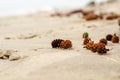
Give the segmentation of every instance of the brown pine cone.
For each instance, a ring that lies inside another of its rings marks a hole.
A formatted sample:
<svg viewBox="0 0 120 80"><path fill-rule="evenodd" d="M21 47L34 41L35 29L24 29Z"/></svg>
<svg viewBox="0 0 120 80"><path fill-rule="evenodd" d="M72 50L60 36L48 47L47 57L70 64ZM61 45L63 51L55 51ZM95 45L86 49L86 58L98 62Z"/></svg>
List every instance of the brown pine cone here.
<svg viewBox="0 0 120 80"><path fill-rule="evenodd" d="M113 34L109 34L106 36L106 40L111 41L113 36L111 35Z"/></svg>
<svg viewBox="0 0 120 80"><path fill-rule="evenodd" d="M99 42L101 43L105 43L103 44L107 45L107 40L103 38L102 39L101 38Z"/></svg>
<svg viewBox="0 0 120 80"><path fill-rule="evenodd" d="M98 15L97 15L93 13L90 13L86 15L85 14L84 19L88 21L93 20L95 20L99 18Z"/></svg>
<svg viewBox="0 0 120 80"><path fill-rule="evenodd" d="M63 40L61 39L56 39L51 42L52 48L59 48L61 43Z"/></svg>
<svg viewBox="0 0 120 80"><path fill-rule="evenodd" d="M119 18L119 15L115 14L116 13L112 13L106 17L107 20L111 20Z"/></svg>
<svg viewBox="0 0 120 80"><path fill-rule="evenodd" d="M60 48L69 49L67 48L72 48L72 42L69 40L63 40L60 45Z"/></svg>
<svg viewBox="0 0 120 80"><path fill-rule="evenodd" d="M92 39L88 38L85 38L83 43L85 46L88 42L89 44L89 41Z"/></svg>
<svg viewBox="0 0 120 80"><path fill-rule="evenodd" d="M92 41L90 41L90 42L86 44L85 48L89 49L87 50L92 50L94 42Z"/></svg>
<svg viewBox="0 0 120 80"><path fill-rule="evenodd" d="M98 44L96 43L95 42L92 46L91 50L92 52L96 52L97 50Z"/></svg>
<svg viewBox="0 0 120 80"><path fill-rule="evenodd" d="M98 54L103 55L101 54L106 54L107 53L107 49L105 48L105 44L103 43L98 43L97 50Z"/></svg>
<svg viewBox="0 0 120 80"><path fill-rule="evenodd" d="M115 43L119 43L119 38L118 35L117 37L115 33L112 38L112 42Z"/></svg>
<svg viewBox="0 0 120 80"><path fill-rule="evenodd" d="M105 44L100 42L101 43L95 43L91 41L92 42L87 43L85 47L86 48L89 50L91 50L93 52L98 52L98 54L103 55L101 54L106 54L108 50L109 51L110 50L105 48Z"/></svg>

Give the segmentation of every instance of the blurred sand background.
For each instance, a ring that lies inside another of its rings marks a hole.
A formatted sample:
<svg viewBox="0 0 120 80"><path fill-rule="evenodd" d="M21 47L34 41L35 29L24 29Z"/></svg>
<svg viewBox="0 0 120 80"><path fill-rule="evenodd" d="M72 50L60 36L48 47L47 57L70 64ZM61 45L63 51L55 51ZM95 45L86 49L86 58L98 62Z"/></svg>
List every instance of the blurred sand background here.
<svg viewBox="0 0 120 80"><path fill-rule="evenodd" d="M18 60L14 61L4 60L0 60L0 79L3 80L120 80L120 43L118 44L113 44L112 42L108 42L107 48L112 49L106 54L108 55L99 55L83 48L83 40L82 35L84 32L88 32L90 36L93 40L97 42L99 39L104 37L109 33L113 34L115 33L120 36L120 32L118 24L118 20L112 20L108 21L106 20L102 20L86 21L80 18L77 14L70 17L50 17L50 13L44 12L42 13L38 13L21 16L7 17L1 17L0 20L0 49L5 50L18 50L17 54L21 56L22 57ZM60 49L53 49L51 46L51 41L57 38L65 39L69 39L72 41L73 47L74 48L66 50ZM120 1L113 3L107 3L100 6L98 4L97 8L90 8L95 10L95 11L120 13Z"/></svg>

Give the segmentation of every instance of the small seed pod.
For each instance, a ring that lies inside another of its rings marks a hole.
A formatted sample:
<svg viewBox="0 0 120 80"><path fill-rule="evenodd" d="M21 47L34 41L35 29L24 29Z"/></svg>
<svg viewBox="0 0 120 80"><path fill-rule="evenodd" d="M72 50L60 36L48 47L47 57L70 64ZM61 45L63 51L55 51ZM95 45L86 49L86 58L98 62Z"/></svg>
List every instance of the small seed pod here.
<svg viewBox="0 0 120 80"><path fill-rule="evenodd" d="M85 45L90 42L88 41L91 41L91 39L89 38L85 38L83 44Z"/></svg>
<svg viewBox="0 0 120 80"><path fill-rule="evenodd" d="M111 35L113 34L109 34L106 36L106 40L111 41L113 36Z"/></svg>
<svg viewBox="0 0 120 80"><path fill-rule="evenodd" d="M102 39L101 38L99 42L101 43L105 43L103 44L107 45L107 40L103 38Z"/></svg>
<svg viewBox="0 0 120 80"><path fill-rule="evenodd" d="M83 38L88 38L89 36L90 35L86 32L83 33Z"/></svg>
<svg viewBox="0 0 120 80"><path fill-rule="evenodd" d="M63 40L60 44L60 48L69 49L67 48L72 48L72 42L69 40Z"/></svg>
<svg viewBox="0 0 120 80"><path fill-rule="evenodd" d="M56 39L51 42L52 48L59 48L61 43L63 40L61 39Z"/></svg>
<svg viewBox="0 0 120 80"><path fill-rule="evenodd" d="M112 42L115 43L119 43L119 38L118 35L117 37L115 33L112 38Z"/></svg>

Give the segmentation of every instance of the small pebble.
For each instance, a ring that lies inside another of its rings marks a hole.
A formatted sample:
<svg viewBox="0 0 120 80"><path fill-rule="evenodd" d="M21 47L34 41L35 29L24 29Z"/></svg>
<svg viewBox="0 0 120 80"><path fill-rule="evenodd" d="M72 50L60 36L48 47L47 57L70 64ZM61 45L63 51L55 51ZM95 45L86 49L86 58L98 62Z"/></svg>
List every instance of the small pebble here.
<svg viewBox="0 0 120 80"><path fill-rule="evenodd" d="M14 61L20 59L20 56L14 53L10 55L9 59L10 61Z"/></svg>

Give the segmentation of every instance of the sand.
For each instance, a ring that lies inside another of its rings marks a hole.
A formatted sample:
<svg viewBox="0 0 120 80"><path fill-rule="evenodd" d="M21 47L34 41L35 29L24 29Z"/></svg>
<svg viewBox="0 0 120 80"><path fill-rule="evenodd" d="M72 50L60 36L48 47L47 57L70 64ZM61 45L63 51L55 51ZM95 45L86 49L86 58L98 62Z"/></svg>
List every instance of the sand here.
<svg viewBox="0 0 120 80"><path fill-rule="evenodd" d="M22 16L8 17L0 18L0 49L5 50L17 50L17 54L21 56L22 57L18 60L14 61L4 60L0 59L0 79L3 80L120 80L120 43L116 44L113 43L109 41L107 47L107 48L112 49L105 55L99 55L83 48L83 40L82 35L84 32L88 32L90 37L96 42L98 42L100 38L105 38L106 35L110 33L110 34L114 34L115 33L119 36L120 36L120 32L117 20L112 20L108 21L106 20L102 20L86 21L82 19L76 15L74 15L70 17L54 17L54 18L49 16L49 13L45 12L47 13L39 13ZM63 49L53 49L51 46L51 41L58 38L63 39L67 39L71 40L73 45L72 49L65 50ZM120 13L119 9L120 5L120 1L115 3L111 3L102 5L103 6L98 6L101 11L106 12L111 12L112 10L115 12ZM108 8L109 5L109 10Z"/></svg>

